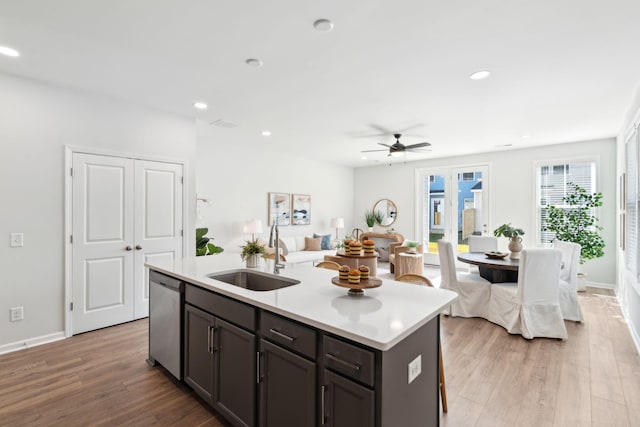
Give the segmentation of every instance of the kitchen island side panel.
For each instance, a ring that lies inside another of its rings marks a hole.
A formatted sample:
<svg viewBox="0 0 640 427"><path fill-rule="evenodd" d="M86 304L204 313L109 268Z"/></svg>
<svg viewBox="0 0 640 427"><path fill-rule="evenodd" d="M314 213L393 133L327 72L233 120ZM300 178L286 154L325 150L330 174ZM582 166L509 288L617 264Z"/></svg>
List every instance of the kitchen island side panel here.
<svg viewBox="0 0 640 427"><path fill-rule="evenodd" d="M380 415L381 423L376 425L387 426L395 425L404 427L421 426L439 427L439 362L440 328L439 315L427 323L389 350L381 352L382 364L381 377ZM421 373L409 383L409 364L420 356L420 367Z"/></svg>

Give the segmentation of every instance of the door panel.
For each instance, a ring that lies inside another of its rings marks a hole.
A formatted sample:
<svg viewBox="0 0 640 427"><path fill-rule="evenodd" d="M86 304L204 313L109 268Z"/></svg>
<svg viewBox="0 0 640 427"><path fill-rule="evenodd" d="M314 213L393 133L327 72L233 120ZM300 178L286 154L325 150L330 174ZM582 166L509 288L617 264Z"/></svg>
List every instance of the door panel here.
<svg viewBox="0 0 640 427"><path fill-rule="evenodd" d="M423 241L425 248L424 260L428 264L439 265L439 256L437 248L437 241L443 239L452 242L457 253L468 251L467 239L469 235L483 235L488 233L489 216L487 199L488 195L488 166L483 165L465 167L425 170L421 175L421 222Z"/></svg>
<svg viewBox="0 0 640 427"><path fill-rule="evenodd" d="M133 187L125 183L133 181L133 161L129 159L73 153L73 191L72 195L73 239L72 255L73 259L72 275L73 301L74 305L72 321L74 334L132 320L133 316L133 252L126 249L133 241Z"/></svg>
<svg viewBox="0 0 640 427"><path fill-rule="evenodd" d="M136 212L135 231L135 246L136 250L134 291L135 297L134 318L137 319L148 316L148 285L147 270L143 264L149 259L177 259L182 258L182 211L183 207L182 178L182 166L177 164L136 160L135 165L135 208Z"/></svg>

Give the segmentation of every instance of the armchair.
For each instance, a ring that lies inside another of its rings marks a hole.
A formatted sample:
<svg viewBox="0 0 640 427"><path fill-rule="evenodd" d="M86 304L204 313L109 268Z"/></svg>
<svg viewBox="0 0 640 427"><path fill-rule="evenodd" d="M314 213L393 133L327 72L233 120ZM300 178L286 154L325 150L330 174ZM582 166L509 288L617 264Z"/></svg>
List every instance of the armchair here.
<svg viewBox="0 0 640 427"><path fill-rule="evenodd" d="M390 273L395 273L395 265L398 258L398 254L403 252L407 252L411 249L407 246L403 246L403 242L390 242L389 245L389 265ZM416 253L424 253L424 248L421 243L416 249Z"/></svg>

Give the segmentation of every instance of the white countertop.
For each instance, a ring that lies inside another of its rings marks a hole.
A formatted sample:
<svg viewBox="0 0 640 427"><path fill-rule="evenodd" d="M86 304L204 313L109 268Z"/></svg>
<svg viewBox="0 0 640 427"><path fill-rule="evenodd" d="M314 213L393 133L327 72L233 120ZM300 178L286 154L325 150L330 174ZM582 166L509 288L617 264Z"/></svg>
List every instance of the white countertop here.
<svg viewBox="0 0 640 427"><path fill-rule="evenodd" d="M238 253L223 253L218 255L187 258L166 262L154 261L144 264L154 270L162 272L199 286L335 334L383 351L389 349L432 319L458 298L457 294L451 291L384 279L381 287L365 290L364 296L347 296L348 289L333 285L330 278L337 276L337 271L303 265L281 270L280 276L300 280L300 284L272 291L253 291L208 278L209 274L245 267ZM262 267L252 270L272 272L273 261L262 261Z"/></svg>

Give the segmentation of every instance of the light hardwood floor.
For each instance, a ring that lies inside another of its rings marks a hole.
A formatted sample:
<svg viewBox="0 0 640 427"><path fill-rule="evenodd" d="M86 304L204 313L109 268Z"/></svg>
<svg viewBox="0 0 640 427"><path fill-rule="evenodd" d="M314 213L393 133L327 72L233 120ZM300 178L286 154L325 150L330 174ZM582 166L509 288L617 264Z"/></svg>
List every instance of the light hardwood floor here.
<svg viewBox="0 0 640 427"><path fill-rule="evenodd" d="M442 318L442 332L449 412L441 415L441 425L450 427L467 426L481 427L518 426L640 426L640 358L634 346L616 300L610 292L590 288L587 293L580 293L579 299L585 315L585 323L566 322L570 339L563 341L545 339L525 340L518 336L511 336L500 327L480 319ZM0 356L0 426L227 426L224 422L185 386L177 382L163 368L147 366L147 319L80 335L58 342Z"/></svg>

